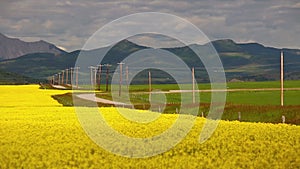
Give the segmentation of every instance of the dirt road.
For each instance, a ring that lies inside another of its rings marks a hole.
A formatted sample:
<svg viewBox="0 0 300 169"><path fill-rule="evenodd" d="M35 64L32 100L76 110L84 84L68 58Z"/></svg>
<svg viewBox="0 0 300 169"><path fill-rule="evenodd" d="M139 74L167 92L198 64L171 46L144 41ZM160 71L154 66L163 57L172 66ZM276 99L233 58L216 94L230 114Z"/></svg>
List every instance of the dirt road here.
<svg viewBox="0 0 300 169"><path fill-rule="evenodd" d="M108 104L121 105L121 106L125 105L123 106L129 105L124 103L112 101L110 100L104 99L97 97L96 97L94 93L90 93L92 94L81 94L75 95L79 98L87 100L101 103Z"/></svg>

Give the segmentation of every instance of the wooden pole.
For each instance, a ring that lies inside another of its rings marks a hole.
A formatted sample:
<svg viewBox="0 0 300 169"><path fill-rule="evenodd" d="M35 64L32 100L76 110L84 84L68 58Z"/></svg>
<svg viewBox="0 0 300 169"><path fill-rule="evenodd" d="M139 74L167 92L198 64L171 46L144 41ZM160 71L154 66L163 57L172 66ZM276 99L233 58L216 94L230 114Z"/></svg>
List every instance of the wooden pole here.
<svg viewBox="0 0 300 169"><path fill-rule="evenodd" d="M97 67L95 67L93 68L94 74L94 84L96 90L97 84Z"/></svg>
<svg viewBox="0 0 300 169"><path fill-rule="evenodd" d="M285 123L286 119L284 115L282 115L282 123Z"/></svg>
<svg viewBox="0 0 300 169"><path fill-rule="evenodd" d="M119 96L121 96L121 92L122 88L121 90L122 82L122 75L123 71L122 73L122 67L123 63L119 63L120 65L120 74L119 87Z"/></svg>
<svg viewBox="0 0 300 169"><path fill-rule="evenodd" d="M108 92L108 87L109 73L109 66L107 66L106 77L106 92Z"/></svg>
<svg viewBox="0 0 300 169"><path fill-rule="evenodd" d="M122 72L123 74L122 69L122 65L125 64L121 62L119 63L118 63L120 67L120 73L119 86L119 96L121 96L121 92L122 80Z"/></svg>
<svg viewBox="0 0 300 169"><path fill-rule="evenodd" d="M62 84L61 83L60 81L61 79L61 73L58 73L58 85Z"/></svg>
<svg viewBox="0 0 300 169"><path fill-rule="evenodd" d="M58 84L57 77L58 77L56 73L54 76L55 77L54 80L54 85Z"/></svg>
<svg viewBox="0 0 300 169"><path fill-rule="evenodd" d="M59 85L59 77L57 73L56 76L56 84Z"/></svg>
<svg viewBox="0 0 300 169"><path fill-rule="evenodd" d="M68 69L65 70L66 74L66 82L65 82L67 86L68 84L68 73L69 75Z"/></svg>
<svg viewBox="0 0 300 169"><path fill-rule="evenodd" d="M195 79L194 66L192 69L192 98L193 96L192 100L194 104L195 102Z"/></svg>
<svg viewBox="0 0 300 169"><path fill-rule="evenodd" d="M149 70L148 74L148 78L149 88L149 101L151 101L151 97L152 85L151 73Z"/></svg>
<svg viewBox="0 0 300 169"><path fill-rule="evenodd" d="M62 80L61 78L62 82L61 82L63 86L64 84L64 70L62 70Z"/></svg>
<svg viewBox="0 0 300 169"><path fill-rule="evenodd" d="M93 69L94 67L93 66L89 66L90 70L90 76L91 88L93 87L93 81L94 83L93 78Z"/></svg>
<svg viewBox="0 0 300 169"><path fill-rule="evenodd" d="M73 73L74 75L74 68L72 66L70 69L70 79L71 87L73 87L73 84L74 80L73 82L74 78L73 80L74 76Z"/></svg>
<svg viewBox="0 0 300 169"><path fill-rule="evenodd" d="M284 104L284 58L283 51L281 51L281 106L285 105Z"/></svg>
<svg viewBox="0 0 300 169"><path fill-rule="evenodd" d="M129 83L128 85L129 81L129 74L128 76L129 73L128 66L126 66L126 80L127 90L129 87Z"/></svg>
<svg viewBox="0 0 300 169"><path fill-rule="evenodd" d="M79 78L78 80L79 71L80 67L76 67L75 70L76 68L76 87L78 90L79 85L78 87L78 82Z"/></svg>
<svg viewBox="0 0 300 169"><path fill-rule="evenodd" d="M109 67L112 65L107 64L105 65L107 69L106 74L106 92L108 92L108 88L109 74Z"/></svg>
<svg viewBox="0 0 300 169"><path fill-rule="evenodd" d="M99 92L101 89L101 77L102 69L102 65L101 64L96 66L98 66L98 80Z"/></svg>

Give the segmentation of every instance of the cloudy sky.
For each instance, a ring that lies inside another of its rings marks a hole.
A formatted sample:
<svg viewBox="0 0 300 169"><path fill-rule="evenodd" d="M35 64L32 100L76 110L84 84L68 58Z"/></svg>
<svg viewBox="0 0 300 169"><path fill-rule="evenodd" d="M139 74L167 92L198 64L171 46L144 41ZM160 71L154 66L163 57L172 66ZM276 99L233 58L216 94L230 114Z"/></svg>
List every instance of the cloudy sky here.
<svg viewBox="0 0 300 169"><path fill-rule="evenodd" d="M279 47L300 48L300 4L299 0L217 0L169 1L158 0L150 1L107 1L85 0L71 0L67 1L59 0L0 0L0 32L11 37L16 37L26 41L33 41L42 39L53 43L70 51L82 48L88 38L96 31L106 24L114 20L127 15L142 12L161 12L175 15L185 19L197 26L200 29L212 40L229 38L237 42L258 42L268 46Z"/></svg>

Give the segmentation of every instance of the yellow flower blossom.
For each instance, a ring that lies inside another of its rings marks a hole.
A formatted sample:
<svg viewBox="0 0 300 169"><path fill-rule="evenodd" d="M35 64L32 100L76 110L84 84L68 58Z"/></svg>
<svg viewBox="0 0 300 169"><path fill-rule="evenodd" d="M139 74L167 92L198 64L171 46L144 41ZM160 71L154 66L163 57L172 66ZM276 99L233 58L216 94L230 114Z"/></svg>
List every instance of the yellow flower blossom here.
<svg viewBox="0 0 300 169"><path fill-rule="evenodd" d="M199 135L203 126L205 119L201 117L197 118L195 125L185 138L171 150L151 158L135 159L118 156L111 153L97 146L85 133L81 127L73 107L64 107L51 98L51 95L67 93L62 90L47 90L41 89L36 85L27 85L25 86L0 86L0 168L300 168L300 126L281 124L248 123L221 121L217 129L212 136L212 137L202 144L199 143ZM119 114L115 108L100 108L100 111L104 116L110 125L116 130L131 137L150 137L159 134L171 126L178 115L163 114L154 122L143 124L134 123L127 120Z"/></svg>

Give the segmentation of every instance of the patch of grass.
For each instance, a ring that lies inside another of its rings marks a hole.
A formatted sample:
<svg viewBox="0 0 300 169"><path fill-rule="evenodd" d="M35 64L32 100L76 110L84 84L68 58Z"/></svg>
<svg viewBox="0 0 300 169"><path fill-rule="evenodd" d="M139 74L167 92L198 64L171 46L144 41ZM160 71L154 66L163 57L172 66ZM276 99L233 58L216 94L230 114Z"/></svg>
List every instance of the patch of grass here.
<svg viewBox="0 0 300 169"><path fill-rule="evenodd" d="M234 89L253 88L280 88L280 81L265 81L263 82L237 82L227 83L228 88L230 89ZM284 87L287 88L299 88L300 86L300 81L298 80L293 80L291 81L285 81L284 83Z"/></svg>
<svg viewBox="0 0 300 169"><path fill-rule="evenodd" d="M226 103L236 104L259 105L280 105L280 91L240 91L236 92L227 92ZM169 93L165 95L168 104L169 103L180 103L182 98L185 102L191 101L192 97L192 93L187 93L183 95L179 93ZM300 105L300 91L285 91L284 96L285 96L284 100L284 104L287 105ZM139 103L148 102L149 94L143 93L135 93L131 94L131 100L135 103ZM211 93L209 92L200 92L200 102L203 103L210 103L211 101ZM106 97L109 95L106 95L102 94L102 95L98 97L103 97L110 100L112 98L110 97ZM155 96L155 94L151 95Z"/></svg>
<svg viewBox="0 0 300 169"><path fill-rule="evenodd" d="M284 115L286 119L286 123L300 125L300 105L291 105L282 107L278 105L241 104L233 103L227 103L225 107L224 112L222 116L222 120L238 120L238 112L241 112L241 121L250 122L278 123L282 123L282 115ZM198 112L198 116L202 116L202 111L205 117L209 114L210 103L206 102L201 102L201 104L183 104L182 107L177 96L181 94L167 95L167 101L166 105L157 103L151 105L148 99L146 93L140 97L130 97L133 104L136 109L143 109L147 110L151 108L152 111L163 111L162 113L170 114L174 114L180 112L185 114L195 110L195 108L200 107ZM65 106L74 106L73 101L72 93L68 93L64 94L51 96ZM95 106L95 103L75 97L76 101L76 106L84 106L91 107ZM103 93L101 94L96 94L102 98L111 100L112 95ZM98 107L111 107L115 105L109 104L97 103ZM165 106L164 110L161 109ZM208 92L204 94L209 94Z"/></svg>
<svg viewBox="0 0 300 169"><path fill-rule="evenodd" d="M281 123L282 121L282 116L283 114L286 118L286 123L299 125L300 123L300 106L298 105L290 106L286 106L280 107L282 106L268 105L255 105L227 104L225 107L224 113L222 117L223 120L238 120L238 112L241 112L241 121L255 122L276 123Z"/></svg>
<svg viewBox="0 0 300 169"><path fill-rule="evenodd" d="M52 98L56 100L61 104L64 106L71 107L75 106L74 103L75 102L76 102L76 106L93 107L95 107L96 106L94 102L83 99L77 97L73 97L73 93L64 93L66 94L53 95ZM97 106L100 107L110 107L114 105L109 104L97 103Z"/></svg>
<svg viewBox="0 0 300 169"><path fill-rule="evenodd" d="M264 88L280 88L280 81L265 81L261 82L229 82L226 84L228 89L245 89ZM164 91L175 90L179 90L179 86L176 84L152 84L152 90L160 90ZM147 85L130 85L129 89L131 92L144 91L149 91L149 86ZM285 81L284 83L284 87L287 88L300 88L300 80L292 80L290 81ZM211 84L209 83L198 83L198 89L200 90L211 89ZM192 85L190 84L182 84L183 88L186 89L192 89ZM104 86L101 86L102 91L104 88L105 90Z"/></svg>
<svg viewBox="0 0 300 169"><path fill-rule="evenodd" d="M228 92L227 95L227 102L229 103L240 104L259 105L280 105L280 91L253 91L245 92L247 91L243 92ZM284 94L285 98L284 99L284 104L287 105L300 105L300 91L285 91Z"/></svg>
<svg viewBox="0 0 300 169"><path fill-rule="evenodd" d="M282 119L282 115L286 116L286 123L296 124L300 124L300 91L291 91L293 90L284 92L285 97L284 102L286 106L280 107L280 91L249 91L227 92L227 97L225 109L222 118L224 120L238 120L238 112L241 112L242 117L241 121L256 122L281 123ZM130 93L130 100L136 109L150 109L153 111L164 111L162 112L172 114L192 108L198 107L199 104L190 104L183 105L184 109L180 109L182 98L185 103L191 102L192 95L191 93L187 94L173 93L166 94L162 97L158 97L154 93L152 96L152 103L149 102L149 94L143 92L148 92L148 85L132 85L129 87ZM259 88L279 88L280 84L278 80L271 82L241 82L227 83L228 89ZM207 116L209 109L211 98L211 93L207 92L200 92L200 108L198 115L201 116L203 111L205 116ZM72 96L71 92L66 94L53 96L58 101L65 106L73 106ZM151 89L164 91L173 90L178 90L179 86L176 84L153 84ZM285 88L295 88L300 87L300 81L285 81ZM77 105L86 106L95 106L94 103L81 99L75 97ZM97 92L95 96L106 99L112 100L111 93L101 93ZM199 89L210 89L210 84L199 84ZM108 107L115 105L98 103L99 107L103 106ZM185 84L183 88L191 88L191 84ZM159 100L165 96L165 101Z"/></svg>

